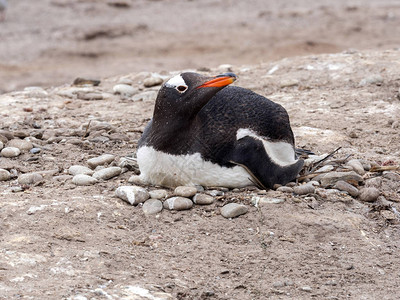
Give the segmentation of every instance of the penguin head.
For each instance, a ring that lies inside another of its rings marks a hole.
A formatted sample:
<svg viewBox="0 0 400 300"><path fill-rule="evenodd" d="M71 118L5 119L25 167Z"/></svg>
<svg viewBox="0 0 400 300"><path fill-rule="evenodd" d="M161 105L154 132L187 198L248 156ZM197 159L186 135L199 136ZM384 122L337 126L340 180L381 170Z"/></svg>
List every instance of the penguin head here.
<svg viewBox="0 0 400 300"><path fill-rule="evenodd" d="M156 100L155 109L155 114L161 114L165 117L180 116L188 118L192 117L219 91L236 80L237 76L232 73L226 73L213 77L204 76L200 74L191 72L186 72L175 76L164 83L159 92Z"/></svg>

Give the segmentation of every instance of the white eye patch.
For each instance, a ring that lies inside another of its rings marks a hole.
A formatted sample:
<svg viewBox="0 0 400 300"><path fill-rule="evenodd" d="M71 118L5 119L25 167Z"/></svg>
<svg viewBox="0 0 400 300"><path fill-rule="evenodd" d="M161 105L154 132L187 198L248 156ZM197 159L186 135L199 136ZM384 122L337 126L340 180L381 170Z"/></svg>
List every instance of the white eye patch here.
<svg viewBox="0 0 400 300"><path fill-rule="evenodd" d="M187 87L188 87L181 75L177 75L169 79L165 84L165 86L176 89L180 92L182 93L182 92L186 91Z"/></svg>

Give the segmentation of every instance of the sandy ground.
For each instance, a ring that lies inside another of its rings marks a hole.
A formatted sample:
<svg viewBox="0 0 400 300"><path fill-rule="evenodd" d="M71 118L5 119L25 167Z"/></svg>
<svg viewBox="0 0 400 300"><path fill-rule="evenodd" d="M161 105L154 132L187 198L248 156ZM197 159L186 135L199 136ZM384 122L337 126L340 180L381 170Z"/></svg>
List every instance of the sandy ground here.
<svg viewBox="0 0 400 300"><path fill-rule="evenodd" d="M250 199L261 191L250 189L228 192L211 206L197 206L188 211L174 212L164 211L156 216L145 216L140 206L133 207L113 196L119 185L126 185L132 171L89 187L76 187L65 172L72 164L86 164L87 159L106 153L113 153L119 158L134 152L144 126L152 114L154 99L136 102L112 93L113 86L120 81L129 82L141 92L157 91L158 87L143 88L143 80L153 71L169 76L172 70L207 68L210 74L219 74L218 64L229 63L240 78L235 84L258 92L281 104L288 110L298 145L320 154L342 147L336 158L354 157L383 165L399 164L400 66L400 50L394 49L399 40L400 7L393 1L331 2L296 1L277 4L261 1L131 1L129 8L117 8L104 1L53 1L10 1L6 22L0 24L0 89L7 91L33 85L45 85L46 91L18 91L0 96L0 118L2 128L19 136L29 135L42 150L39 154L22 153L18 158L0 158L0 168L16 170L17 175L30 172L41 172L45 179L34 186L21 186L16 179L0 183L0 299L318 299L399 299L400 261L399 216L392 211L400 211L400 182L385 178L383 173L368 172L364 178L382 178L379 201L365 203L349 196L314 194L303 196L267 191L268 196L284 199L284 203L255 207L250 205ZM71 89L70 83L78 76L101 78L101 85L88 90L102 95L102 100L85 100L66 96ZM248 213L230 221L220 216L220 207L227 202L244 203L250 208ZM86 134L84 124L93 123Z"/></svg>

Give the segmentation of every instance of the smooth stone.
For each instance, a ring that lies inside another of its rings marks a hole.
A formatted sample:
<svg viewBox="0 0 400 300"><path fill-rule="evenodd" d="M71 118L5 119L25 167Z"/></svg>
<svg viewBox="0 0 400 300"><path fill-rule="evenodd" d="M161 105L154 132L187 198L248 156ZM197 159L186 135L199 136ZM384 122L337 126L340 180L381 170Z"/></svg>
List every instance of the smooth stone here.
<svg viewBox="0 0 400 300"><path fill-rule="evenodd" d="M351 167L356 173L360 175L364 175L365 173L364 167L363 166L361 162L357 159L353 159L349 161L348 161L346 165Z"/></svg>
<svg viewBox="0 0 400 300"><path fill-rule="evenodd" d="M374 74L376 75L371 75L361 80L359 84L361 86L371 85L374 84L379 86L382 85L384 80L382 76L378 74Z"/></svg>
<svg viewBox="0 0 400 300"><path fill-rule="evenodd" d="M128 179L128 183L131 183L137 185L146 185L146 183L142 178L140 175L133 175Z"/></svg>
<svg viewBox="0 0 400 300"><path fill-rule="evenodd" d="M157 92L155 91L147 91L140 93L133 96L132 99L134 102L139 101L141 101L146 102L155 100L157 96Z"/></svg>
<svg viewBox="0 0 400 300"><path fill-rule="evenodd" d="M286 200L284 199L277 198L265 197L253 196L250 202L250 203L256 207L263 206L269 204L277 204L282 203Z"/></svg>
<svg viewBox="0 0 400 300"><path fill-rule="evenodd" d="M35 147L31 149L28 151L32 154L37 154L41 152L41 148L40 148Z"/></svg>
<svg viewBox="0 0 400 300"><path fill-rule="evenodd" d="M149 191L150 198L155 199L162 199L167 197L168 193L166 190L162 189L158 189L158 190Z"/></svg>
<svg viewBox="0 0 400 300"><path fill-rule="evenodd" d="M182 197L172 197L166 200L165 200L163 204L164 208L171 210L176 210L178 211L183 210L187 210L191 208L192 208L193 204L192 200Z"/></svg>
<svg viewBox="0 0 400 300"><path fill-rule="evenodd" d="M226 218L234 218L244 214L248 212L248 210L247 206L240 204L234 203L231 203L227 204L221 208L221 215Z"/></svg>
<svg viewBox="0 0 400 300"><path fill-rule="evenodd" d="M91 169L85 166L77 165L73 165L68 169L68 173L74 176L80 174L88 175L90 176L94 174L94 171Z"/></svg>
<svg viewBox="0 0 400 300"><path fill-rule="evenodd" d="M344 181L340 180L339 181L338 180L334 186L334 188L339 190L348 192L351 196L356 197L360 194L359 190L355 187L352 185Z"/></svg>
<svg viewBox="0 0 400 300"><path fill-rule="evenodd" d="M102 100L104 98L102 94L101 93L91 92L93 93L78 92L77 94L77 98L83 100Z"/></svg>
<svg viewBox="0 0 400 300"><path fill-rule="evenodd" d="M367 187L360 190L359 200L365 202L372 202L376 201L380 194L380 192L377 188L373 187Z"/></svg>
<svg viewBox="0 0 400 300"><path fill-rule="evenodd" d="M108 167L95 172L92 176L97 179L107 180L121 174L122 170L120 167Z"/></svg>
<svg viewBox="0 0 400 300"><path fill-rule="evenodd" d="M321 176L319 179L320 182L322 187L325 187L333 185L338 181L341 180L348 182L356 182L358 183L363 182L363 178L360 175L353 171L347 172L335 172L337 171L319 175L317 177ZM314 178L315 181L318 178Z"/></svg>
<svg viewBox="0 0 400 300"><path fill-rule="evenodd" d="M111 154L103 154L103 155L89 159L87 162L90 168L95 169L97 166L102 165L108 164L115 160L115 156Z"/></svg>
<svg viewBox="0 0 400 300"><path fill-rule="evenodd" d="M4 137L8 139L6 140L11 140L15 138L14 134L9 131L5 130L0 130L0 135L4 136Z"/></svg>
<svg viewBox="0 0 400 300"><path fill-rule="evenodd" d="M8 158L16 157L20 155L21 153L20 149L19 149L15 147L6 147L2 149L0 153L1 153L1 156Z"/></svg>
<svg viewBox="0 0 400 300"><path fill-rule="evenodd" d="M283 88L287 87L291 87L299 85L299 80L295 79L285 79L287 80L282 80L280 83L280 87Z"/></svg>
<svg viewBox="0 0 400 300"><path fill-rule="evenodd" d="M0 150L4 148L4 145L2 141L0 141Z"/></svg>
<svg viewBox="0 0 400 300"><path fill-rule="evenodd" d="M315 171L315 173L325 173L333 171L334 167L335 166L330 165L326 165L322 167Z"/></svg>
<svg viewBox="0 0 400 300"><path fill-rule="evenodd" d="M43 176L41 174L34 172L33 173L29 173L21 174L18 178L19 185L20 184L25 184L29 185L30 184L34 184L39 182L43 180Z"/></svg>
<svg viewBox="0 0 400 300"><path fill-rule="evenodd" d="M193 200L194 203L200 205L209 205L211 204L215 201L213 197L211 196L210 195L197 193L197 194L194 195Z"/></svg>
<svg viewBox="0 0 400 300"><path fill-rule="evenodd" d="M400 175L394 172L384 171L383 173L383 177L390 180L400 182Z"/></svg>
<svg viewBox="0 0 400 300"><path fill-rule="evenodd" d="M365 187L373 187L377 188L381 187L382 183L382 178L380 177L373 177L375 178L370 178L365 181Z"/></svg>
<svg viewBox="0 0 400 300"><path fill-rule="evenodd" d="M138 89L131 86L132 85L124 84L118 84L114 86L113 89L114 94L120 94L124 96L128 96L128 97L133 95L137 93L138 91Z"/></svg>
<svg viewBox="0 0 400 300"><path fill-rule="evenodd" d="M221 196L225 195L224 194L224 192L219 190L208 190L210 191L206 191L206 193L214 197Z"/></svg>
<svg viewBox="0 0 400 300"><path fill-rule="evenodd" d="M0 169L0 181L6 181L10 179L11 177L11 173L8 171L4 169Z"/></svg>
<svg viewBox="0 0 400 300"><path fill-rule="evenodd" d="M311 184L307 183L299 186L295 186L293 189L294 193L298 194L299 195L311 194L315 192L315 186L314 186Z"/></svg>
<svg viewBox="0 0 400 300"><path fill-rule="evenodd" d="M371 167L371 162L367 160L363 159L360 159L360 161L364 169L364 170L368 171L370 170L372 166Z"/></svg>
<svg viewBox="0 0 400 300"><path fill-rule="evenodd" d="M276 190L280 192L291 193L293 192L293 188L286 186L281 186L280 188L279 186Z"/></svg>
<svg viewBox="0 0 400 300"><path fill-rule="evenodd" d="M116 189L115 194L117 197L131 204L132 205L137 205L137 204L145 202L150 196L148 191L144 188L136 186L121 186Z"/></svg>
<svg viewBox="0 0 400 300"><path fill-rule="evenodd" d="M217 68L219 72L232 72L233 70L233 66L230 64L222 64L217 67Z"/></svg>
<svg viewBox="0 0 400 300"><path fill-rule="evenodd" d="M155 86L160 85L163 83L163 79L159 77L152 76L152 77L144 79L143 84L146 87L151 87Z"/></svg>
<svg viewBox="0 0 400 300"><path fill-rule="evenodd" d="M98 182L98 180L97 179L85 174L78 174L73 177L72 182L73 183L76 185L81 186L85 186L92 185Z"/></svg>
<svg viewBox="0 0 400 300"><path fill-rule="evenodd" d="M194 196L197 192L197 188L196 187L182 186L177 186L174 191L174 195L184 197L190 197Z"/></svg>
<svg viewBox="0 0 400 300"><path fill-rule="evenodd" d="M156 199L150 199L145 202L144 203L142 208L143 212L147 215L156 214L162 211L163 207L163 203L160 200Z"/></svg>

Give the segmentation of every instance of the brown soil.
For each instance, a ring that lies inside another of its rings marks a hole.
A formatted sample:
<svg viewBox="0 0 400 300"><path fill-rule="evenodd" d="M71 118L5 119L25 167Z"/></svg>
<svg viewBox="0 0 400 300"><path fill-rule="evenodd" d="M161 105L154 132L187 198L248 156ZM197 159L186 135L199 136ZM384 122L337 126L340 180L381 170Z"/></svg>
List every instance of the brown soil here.
<svg viewBox="0 0 400 300"><path fill-rule="evenodd" d="M39 141L43 151L37 155L25 153L14 159L0 158L0 168L15 169L20 173L46 170L45 181L16 193L11 190L19 183L15 180L0 183L0 299L147 299L219 299L399 299L400 230L398 215L388 219L388 202L395 211L400 211L399 181L383 180L380 202L364 203L350 197L296 196L270 191L268 195L285 199L284 203L254 208L248 201L258 190L230 191L213 205L180 212L164 211L157 216L145 217L140 206L133 207L114 197L115 188L126 183L132 171L90 187L76 187L68 177L62 177L70 165L86 163L89 158L109 152L122 157L134 151L144 125L151 116L154 101L136 103L112 94L112 86L120 80L120 76L104 79L94 90L103 93L105 100L88 101L58 96L59 91L70 87L47 88L48 96L32 98L32 92L17 92L0 96L0 118L3 129L36 135L40 131L46 136L60 136L58 143L46 144L45 139ZM362 6L341 1L323 4L305 0L276 4L263 1L132 1L130 8L116 8L103 1L21 1L11 1L6 21L0 25L0 89L8 91L25 86L38 84L48 86L68 82L79 76L102 78L115 74L126 74L137 88L148 74L135 72L210 67L210 74L218 74L217 64L231 63L239 78L236 84L254 90L281 104L288 110L298 145L320 154L342 147L337 157L353 156L382 164L399 163L399 129L400 101L399 50L379 50L392 48L399 40L400 7L392 1L365 1ZM248 205L249 213L232 220L225 219L218 213L222 204L232 201ZM85 139L83 126L88 120L108 122L113 129L92 128ZM338 54L311 55L280 59L287 56L340 51L349 48L373 48L380 51L349 51ZM90 142L96 136L114 137L106 142ZM382 173L367 173L366 177L382 176ZM139 287L150 291L141 296ZM73 138L83 141L70 143Z"/></svg>

